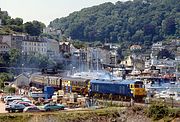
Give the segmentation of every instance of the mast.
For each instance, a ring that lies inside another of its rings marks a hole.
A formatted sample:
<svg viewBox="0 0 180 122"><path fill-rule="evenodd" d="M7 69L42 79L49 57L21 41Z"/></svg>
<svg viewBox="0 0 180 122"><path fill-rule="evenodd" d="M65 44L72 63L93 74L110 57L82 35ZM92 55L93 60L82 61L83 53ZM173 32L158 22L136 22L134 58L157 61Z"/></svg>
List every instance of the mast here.
<svg viewBox="0 0 180 122"><path fill-rule="evenodd" d="M99 65L98 62L99 62L98 57L98 49L96 47L96 51L97 61L97 73L99 69L98 66Z"/></svg>

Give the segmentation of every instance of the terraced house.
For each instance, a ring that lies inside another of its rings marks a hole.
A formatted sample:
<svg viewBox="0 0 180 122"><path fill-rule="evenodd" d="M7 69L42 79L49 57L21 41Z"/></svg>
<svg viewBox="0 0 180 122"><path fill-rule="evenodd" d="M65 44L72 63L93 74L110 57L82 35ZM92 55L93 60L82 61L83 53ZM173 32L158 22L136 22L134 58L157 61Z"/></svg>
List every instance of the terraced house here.
<svg viewBox="0 0 180 122"><path fill-rule="evenodd" d="M27 36L23 38L22 49L22 53L29 55L30 54L39 54L46 55L47 53L47 39L45 38L36 37L32 36Z"/></svg>

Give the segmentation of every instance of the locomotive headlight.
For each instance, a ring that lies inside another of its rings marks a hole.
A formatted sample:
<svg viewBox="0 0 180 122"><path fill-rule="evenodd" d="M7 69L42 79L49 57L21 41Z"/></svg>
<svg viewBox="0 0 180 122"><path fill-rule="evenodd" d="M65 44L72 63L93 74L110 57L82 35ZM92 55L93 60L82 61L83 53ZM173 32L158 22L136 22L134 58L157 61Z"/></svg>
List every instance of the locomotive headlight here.
<svg viewBox="0 0 180 122"><path fill-rule="evenodd" d="M133 93L133 90L131 90L131 93Z"/></svg>

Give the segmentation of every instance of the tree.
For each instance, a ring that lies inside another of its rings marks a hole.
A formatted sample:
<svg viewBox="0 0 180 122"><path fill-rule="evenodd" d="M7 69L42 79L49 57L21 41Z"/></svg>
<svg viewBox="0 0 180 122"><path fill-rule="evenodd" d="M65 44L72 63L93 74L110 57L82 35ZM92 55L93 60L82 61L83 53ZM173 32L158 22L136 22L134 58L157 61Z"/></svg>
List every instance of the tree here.
<svg viewBox="0 0 180 122"><path fill-rule="evenodd" d="M21 18L15 18L14 20L14 24L18 26L24 25L23 24L23 19Z"/></svg>
<svg viewBox="0 0 180 122"><path fill-rule="evenodd" d="M14 94L16 91L17 90L13 87L6 87L7 92L11 94Z"/></svg>
<svg viewBox="0 0 180 122"><path fill-rule="evenodd" d="M9 55L10 55L9 60L10 58L10 65L13 66L20 66L21 60L21 52L20 54L19 50L15 49L11 49Z"/></svg>
<svg viewBox="0 0 180 122"><path fill-rule="evenodd" d="M157 55L158 60L159 59L163 59L167 58L175 60L173 59L175 59L175 55L171 53L171 52L166 49L162 49L164 50L159 51Z"/></svg>
<svg viewBox="0 0 180 122"><path fill-rule="evenodd" d="M45 26L46 25L38 21L34 21L32 22L27 22L25 23L23 29L24 27L24 32L25 32L31 35L32 36L39 36L43 31L43 29Z"/></svg>
<svg viewBox="0 0 180 122"><path fill-rule="evenodd" d="M179 10L180 3L176 0L132 0L134 1L122 2L118 2L114 4L110 3L106 3L93 7L82 9L81 11L75 12L66 17L58 18L51 22L49 26L57 29L59 28L63 28L65 37L71 36L72 39L76 39L82 41L87 41L92 42L96 41L107 42L116 42L130 44L130 45L137 44L143 45L150 44L147 46L151 46L151 44L158 41L162 41L162 39L167 38L172 36L179 37L179 31L180 21L179 14L180 8Z"/></svg>
<svg viewBox="0 0 180 122"><path fill-rule="evenodd" d="M4 87L4 82L1 78L0 80L0 88L3 89L4 89L5 85Z"/></svg>
<svg viewBox="0 0 180 122"><path fill-rule="evenodd" d="M174 35L176 31L176 28L175 19L172 17L165 19L162 24L163 26L163 30L165 34L170 35Z"/></svg>

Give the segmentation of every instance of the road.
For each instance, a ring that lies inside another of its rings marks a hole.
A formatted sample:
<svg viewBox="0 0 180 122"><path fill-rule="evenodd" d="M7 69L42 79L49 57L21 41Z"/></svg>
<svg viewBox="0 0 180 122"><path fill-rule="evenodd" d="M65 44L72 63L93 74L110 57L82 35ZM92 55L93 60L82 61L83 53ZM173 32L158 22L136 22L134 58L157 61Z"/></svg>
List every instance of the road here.
<svg viewBox="0 0 180 122"><path fill-rule="evenodd" d="M4 104L1 100L0 102L0 113L7 113L7 111L5 111L5 102ZM1 99L1 94L0 97Z"/></svg>

